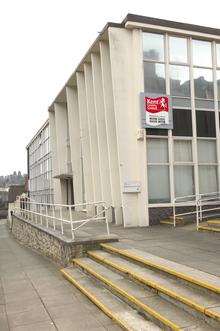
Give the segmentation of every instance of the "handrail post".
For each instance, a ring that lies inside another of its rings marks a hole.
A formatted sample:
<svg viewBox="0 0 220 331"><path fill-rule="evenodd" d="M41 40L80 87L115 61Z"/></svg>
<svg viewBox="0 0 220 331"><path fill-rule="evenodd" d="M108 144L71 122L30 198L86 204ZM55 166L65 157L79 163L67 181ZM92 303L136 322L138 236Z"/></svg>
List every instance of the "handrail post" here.
<svg viewBox="0 0 220 331"><path fill-rule="evenodd" d="M109 236L110 235L109 226L107 216L106 210L107 211L106 207L104 205L104 216L106 221L107 235Z"/></svg>
<svg viewBox="0 0 220 331"><path fill-rule="evenodd" d="M176 226L176 213L175 202L175 198L173 201L173 224L175 228Z"/></svg>
<svg viewBox="0 0 220 331"><path fill-rule="evenodd" d="M72 213L71 206L69 206L69 212L70 222L71 230L72 238L74 241L75 237L73 228L73 224Z"/></svg>
<svg viewBox="0 0 220 331"><path fill-rule="evenodd" d="M62 206L60 206L60 218L61 226L61 230L62 236L64 234L63 225L63 217L62 210Z"/></svg>
<svg viewBox="0 0 220 331"><path fill-rule="evenodd" d="M56 223L55 216L55 207L53 204L52 208L53 214L53 227L55 231L56 229L55 221Z"/></svg>
<svg viewBox="0 0 220 331"><path fill-rule="evenodd" d="M46 204L46 224L47 228L49 227L48 216L47 218L48 214L48 207Z"/></svg>

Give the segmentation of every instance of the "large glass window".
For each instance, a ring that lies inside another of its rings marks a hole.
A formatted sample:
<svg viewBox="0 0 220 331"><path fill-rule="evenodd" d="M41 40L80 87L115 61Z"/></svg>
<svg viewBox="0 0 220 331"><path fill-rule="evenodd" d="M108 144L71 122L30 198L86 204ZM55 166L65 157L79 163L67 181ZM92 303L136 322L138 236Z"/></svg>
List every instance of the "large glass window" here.
<svg viewBox="0 0 220 331"><path fill-rule="evenodd" d="M163 165L155 165L151 166L148 166L148 185L149 203L161 203L170 202L170 196L169 175L169 166Z"/></svg>
<svg viewBox="0 0 220 331"><path fill-rule="evenodd" d="M194 186L194 171L193 166L176 165L175 167L174 165L174 171L175 191L175 196L178 197L183 196L192 195L195 193Z"/></svg>
<svg viewBox="0 0 220 331"><path fill-rule="evenodd" d="M214 97L213 75L213 73L211 69L198 68L194 68L194 80L195 96L196 98L213 99Z"/></svg>
<svg viewBox="0 0 220 331"><path fill-rule="evenodd" d="M220 44L216 44L216 48L217 62L217 66L220 67Z"/></svg>
<svg viewBox="0 0 220 331"><path fill-rule="evenodd" d="M198 162L201 163L215 163L217 162L216 147L216 141L214 140L198 139L197 143L198 155Z"/></svg>
<svg viewBox="0 0 220 331"><path fill-rule="evenodd" d="M217 192L218 190L217 171L217 167L214 165L199 165L199 189L200 193L206 193Z"/></svg>
<svg viewBox="0 0 220 331"><path fill-rule="evenodd" d="M192 125L191 110L187 109L174 109L173 112L173 125L174 127L172 132L173 136L192 136Z"/></svg>
<svg viewBox="0 0 220 331"><path fill-rule="evenodd" d="M157 34L151 33L143 33L143 52L144 58L145 60L164 61L164 35Z"/></svg>
<svg viewBox="0 0 220 331"><path fill-rule="evenodd" d="M190 95L190 87L189 72L189 68L185 66L175 65L171 65L170 68L170 81L171 95L174 96L178 96L189 97Z"/></svg>
<svg viewBox="0 0 220 331"><path fill-rule="evenodd" d="M158 63L148 62L144 62L144 80L145 92L152 93L164 94L166 93L165 74L165 68L164 64Z"/></svg>
<svg viewBox="0 0 220 331"><path fill-rule="evenodd" d="M167 139L147 139L147 157L148 163L167 163L168 161L168 143Z"/></svg>
<svg viewBox="0 0 220 331"><path fill-rule="evenodd" d="M169 40L169 46L170 58L170 62L182 63L186 63L188 62L187 55L187 39L185 38L174 37L170 37Z"/></svg>
<svg viewBox="0 0 220 331"><path fill-rule="evenodd" d="M214 137L216 136L215 117L215 113L212 111L198 111L197 109L196 113L197 131L197 136L200 137Z"/></svg>
<svg viewBox="0 0 220 331"><path fill-rule="evenodd" d="M217 87L217 95L219 101L220 99L220 70L217 70L216 73Z"/></svg>
<svg viewBox="0 0 220 331"><path fill-rule="evenodd" d="M192 162L192 145L191 140L174 140L174 161L177 162Z"/></svg>
<svg viewBox="0 0 220 331"><path fill-rule="evenodd" d="M212 65L212 57L211 46L211 42L199 40L194 40L192 41L193 51L193 65L207 67L211 67Z"/></svg>

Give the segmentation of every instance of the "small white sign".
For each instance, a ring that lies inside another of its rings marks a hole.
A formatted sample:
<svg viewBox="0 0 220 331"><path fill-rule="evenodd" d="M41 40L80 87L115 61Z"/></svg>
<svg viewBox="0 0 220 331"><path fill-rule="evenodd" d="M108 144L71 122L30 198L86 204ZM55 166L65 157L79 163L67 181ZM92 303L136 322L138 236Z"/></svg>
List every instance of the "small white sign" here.
<svg viewBox="0 0 220 331"><path fill-rule="evenodd" d="M141 183L138 181L128 181L124 182L124 188L123 193L140 193L141 191Z"/></svg>

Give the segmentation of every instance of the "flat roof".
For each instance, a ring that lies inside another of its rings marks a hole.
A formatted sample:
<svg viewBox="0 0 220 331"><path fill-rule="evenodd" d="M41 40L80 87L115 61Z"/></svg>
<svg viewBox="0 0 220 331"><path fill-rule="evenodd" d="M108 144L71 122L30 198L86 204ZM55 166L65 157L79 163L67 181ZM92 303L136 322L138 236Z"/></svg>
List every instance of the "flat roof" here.
<svg viewBox="0 0 220 331"><path fill-rule="evenodd" d="M199 33L203 33L213 35L220 36L220 29L192 24L173 21L168 20L145 16L128 13L127 15L121 23L109 22L106 24L94 42L90 47L80 62L76 67L76 68L55 98L51 104L48 108L49 112L53 107L54 102L64 102L65 96L65 87L69 85L71 86L72 81L74 80L74 76L76 72L80 70L81 65L85 62L86 58L94 47L97 42L102 39L105 33L109 27L114 27L121 28L125 27L127 22L130 22L146 24L165 27L195 32Z"/></svg>

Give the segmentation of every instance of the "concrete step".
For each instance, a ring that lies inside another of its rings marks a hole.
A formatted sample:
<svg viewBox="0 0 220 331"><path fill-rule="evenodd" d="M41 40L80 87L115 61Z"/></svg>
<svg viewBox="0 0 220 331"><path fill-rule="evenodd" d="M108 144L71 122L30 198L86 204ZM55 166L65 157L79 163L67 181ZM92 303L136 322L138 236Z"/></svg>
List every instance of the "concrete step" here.
<svg viewBox="0 0 220 331"><path fill-rule="evenodd" d="M105 244L100 245L105 251L116 254L129 260L135 263L139 263L144 266L172 276L176 278L184 281L189 284L192 284L199 288L207 290L215 294L220 294L220 277L215 276L193 268L159 257L137 249L130 248L122 243L118 242L119 243Z"/></svg>
<svg viewBox="0 0 220 331"><path fill-rule="evenodd" d="M188 217L176 217L176 226L184 226L184 225L193 223L195 221L192 218ZM160 224L165 225L169 225L173 226L174 224L174 218L175 217L171 216L169 218L161 220L160 223Z"/></svg>
<svg viewBox="0 0 220 331"><path fill-rule="evenodd" d="M199 288L191 287L187 284L167 275L151 269L149 269L144 266L138 265L121 257L103 251L92 251L88 252L88 256L105 265L137 282L146 286L150 289L154 289L160 296L165 297L178 307L180 307L194 316L198 316L215 326L218 325L220 330L220 296L206 291L201 291Z"/></svg>
<svg viewBox="0 0 220 331"><path fill-rule="evenodd" d="M215 232L213 233L217 232L220 232L220 227L216 226L215 224L215 226L210 224L209 225L207 221L206 223L203 223L203 225L199 225L198 228L199 231L204 231Z"/></svg>
<svg viewBox="0 0 220 331"><path fill-rule="evenodd" d="M220 228L220 219L212 219L207 221L208 226L219 228Z"/></svg>
<svg viewBox="0 0 220 331"><path fill-rule="evenodd" d="M75 265L81 268L85 272L94 277L103 284L114 294L118 296L149 319L163 329L179 330L183 329L192 330L196 329L199 330L215 330L198 317L194 317L187 312L160 296L155 292L148 290L142 286L122 276L115 271L114 272L105 266L89 258L74 259ZM97 250L96 254L100 254ZM212 302L214 304L213 299Z"/></svg>
<svg viewBox="0 0 220 331"><path fill-rule="evenodd" d="M121 300L100 284L86 274L75 268L65 268L61 270L64 277L70 281L74 285L107 315L112 319L121 327L125 330L132 331L157 331L161 330L159 327L150 321L147 320L142 316L135 310L126 303Z"/></svg>

